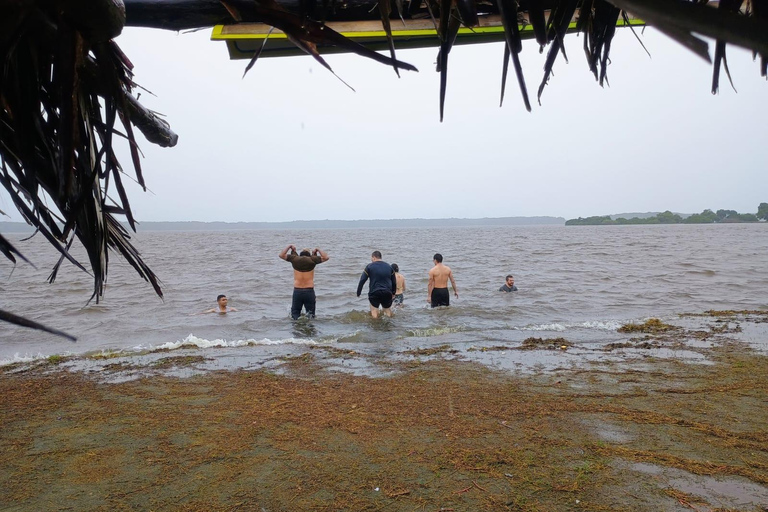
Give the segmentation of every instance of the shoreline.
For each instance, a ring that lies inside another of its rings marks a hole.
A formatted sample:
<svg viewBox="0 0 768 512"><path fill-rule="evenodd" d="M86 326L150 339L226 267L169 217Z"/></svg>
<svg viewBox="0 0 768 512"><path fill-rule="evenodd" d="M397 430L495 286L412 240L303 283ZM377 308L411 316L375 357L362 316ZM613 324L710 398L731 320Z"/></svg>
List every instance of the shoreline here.
<svg viewBox="0 0 768 512"><path fill-rule="evenodd" d="M220 370L269 371L280 374L290 374L285 363L299 357L309 357L327 372L346 373L374 378L390 376L398 371L392 369L435 359L444 359L469 362L504 373L534 374L581 367L590 364L610 363L626 368L647 358L670 359L683 363L711 364L707 350L715 345L733 341L738 342L759 353L768 354L768 320L768 310L742 310L738 311L710 311L703 313L680 313L661 320L652 318L643 323L623 324L612 320L596 329L587 323L580 329L496 329L489 331L467 331L460 326L407 330L406 334L388 329L386 323L374 322L376 336L372 339L330 340L314 339L315 331L311 324L298 322L291 338L282 340L256 339L209 340L192 335L173 343L134 349L106 349L82 353L65 353L4 362L0 367L0 373L62 371L81 373L106 383L162 376L184 378Z"/></svg>
<svg viewBox="0 0 768 512"><path fill-rule="evenodd" d="M502 350L568 356L579 352L561 339L531 339L514 349L507 345L463 352L449 344L407 348L400 358L382 358L343 347L294 347L260 369L190 371L207 359L201 352L159 353L133 366L105 357L98 368L74 370L67 361L2 366L0 440L1 509L6 510L503 510L764 510L768 505L768 355L768 312L714 313L680 318L691 327L649 322L637 325L628 346L611 347L607 353L624 354L624 358L579 359L579 364L524 372L494 367L468 355L498 355ZM682 362L661 352L685 349L702 355L703 360ZM362 370L373 366L380 370L373 376Z"/></svg>

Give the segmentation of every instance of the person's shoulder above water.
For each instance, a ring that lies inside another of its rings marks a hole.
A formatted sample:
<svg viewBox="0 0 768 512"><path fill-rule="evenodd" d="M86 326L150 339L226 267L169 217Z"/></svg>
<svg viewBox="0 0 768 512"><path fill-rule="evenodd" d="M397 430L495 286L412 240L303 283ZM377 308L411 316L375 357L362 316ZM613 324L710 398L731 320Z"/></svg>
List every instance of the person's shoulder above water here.
<svg viewBox="0 0 768 512"><path fill-rule="evenodd" d="M225 314L231 312L237 312L238 310L233 307L228 307L228 298L222 294L217 297L217 307L212 308L198 313L194 313L193 315L199 314L216 313L221 314Z"/></svg>
<svg viewBox="0 0 768 512"><path fill-rule="evenodd" d="M509 292L518 291L518 289L514 284L514 277L511 275L507 275L505 279L505 284L500 287L498 291L503 292Z"/></svg>

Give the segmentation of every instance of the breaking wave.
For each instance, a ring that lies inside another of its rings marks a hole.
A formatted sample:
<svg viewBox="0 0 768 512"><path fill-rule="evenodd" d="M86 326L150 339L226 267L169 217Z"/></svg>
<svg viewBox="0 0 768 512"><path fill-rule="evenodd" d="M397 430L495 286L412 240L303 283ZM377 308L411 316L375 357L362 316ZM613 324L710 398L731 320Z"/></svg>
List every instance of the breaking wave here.
<svg viewBox="0 0 768 512"><path fill-rule="evenodd" d="M185 339L167 343L154 347L155 350L172 350L195 347L200 348L206 348L225 347L229 348L260 345L280 345L287 344L310 345L318 345L319 343L311 339L290 338L274 340L268 338L264 338L260 340L252 339L230 340L218 339L210 340L189 334Z"/></svg>

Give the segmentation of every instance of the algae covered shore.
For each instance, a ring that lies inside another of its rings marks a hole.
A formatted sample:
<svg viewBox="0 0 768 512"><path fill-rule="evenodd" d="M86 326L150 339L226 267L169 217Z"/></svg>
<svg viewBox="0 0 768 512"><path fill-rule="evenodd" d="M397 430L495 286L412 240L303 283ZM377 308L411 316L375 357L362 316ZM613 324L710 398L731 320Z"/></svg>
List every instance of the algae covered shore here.
<svg viewBox="0 0 768 512"><path fill-rule="evenodd" d="M484 364L473 355L518 351L566 354L575 350L569 340L544 338L484 347L411 347L401 358L382 358L343 347L299 347L264 369L209 370L182 377L164 370L194 369L208 358L199 351L177 355L158 353L140 378L114 379L138 369L105 359L98 372L78 371L58 360L0 367L0 510L249 510L262 511L307 510L467 511L632 510L765 511L768 501L768 312L709 312L668 324L653 320L630 327L627 342L598 349L608 355L543 370L506 372ZM382 368L377 375L338 371L339 361L362 362ZM678 349L702 355L695 361L661 356Z"/></svg>

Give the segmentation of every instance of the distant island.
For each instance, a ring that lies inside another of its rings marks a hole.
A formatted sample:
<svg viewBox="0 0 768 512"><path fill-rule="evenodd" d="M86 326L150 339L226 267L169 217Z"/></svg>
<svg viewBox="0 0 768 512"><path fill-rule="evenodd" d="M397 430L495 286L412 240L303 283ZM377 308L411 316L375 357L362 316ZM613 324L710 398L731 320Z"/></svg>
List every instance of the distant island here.
<svg viewBox="0 0 768 512"><path fill-rule="evenodd" d="M648 224L699 224L722 223L743 223L764 221L768 220L768 203L760 203L757 213L739 213L733 210L726 210L722 209L715 211L706 208L702 213L689 215L674 213L669 210L655 215L646 215L627 218L622 216L617 217L609 215L572 219L565 222L565 226L602 225L625 225Z"/></svg>
<svg viewBox="0 0 768 512"><path fill-rule="evenodd" d="M471 227L514 226L521 225L563 225L566 220L562 217L535 216L531 217L464 218L430 219L331 220L310 220L279 222L208 222L188 221L166 222L139 222L139 231L228 231L251 230L296 229L339 229L372 228ZM22 222L0 222L0 233L25 233L34 231L32 227Z"/></svg>

